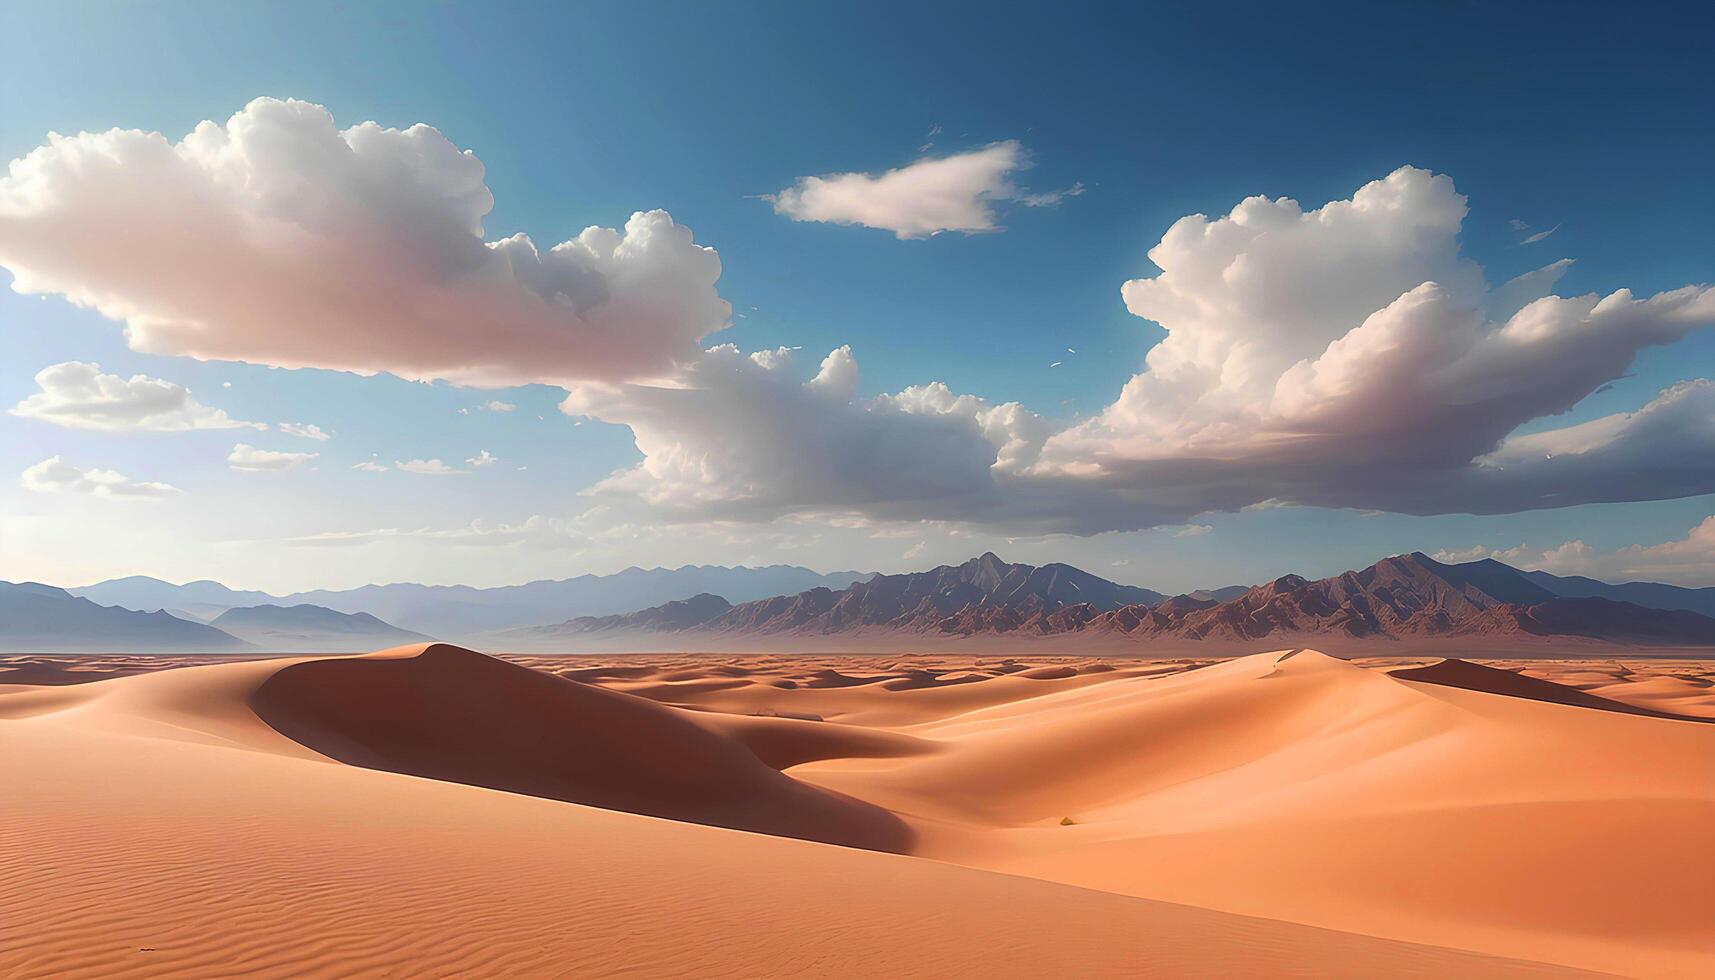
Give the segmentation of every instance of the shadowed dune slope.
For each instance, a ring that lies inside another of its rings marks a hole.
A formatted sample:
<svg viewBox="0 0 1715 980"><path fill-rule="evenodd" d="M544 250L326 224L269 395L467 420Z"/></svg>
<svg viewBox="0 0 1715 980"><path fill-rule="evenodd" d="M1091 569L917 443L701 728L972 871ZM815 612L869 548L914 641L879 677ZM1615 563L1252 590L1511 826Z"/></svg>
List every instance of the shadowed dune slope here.
<svg viewBox="0 0 1715 980"><path fill-rule="evenodd" d="M1601 710L1663 718L1698 721L1711 720L1611 699L1576 688L1509 670L1482 665L1454 658L1448 658L1429 665L1396 669L1389 672L1392 676L1405 680L1435 684L1506 696Z"/></svg>
<svg viewBox="0 0 1715 980"><path fill-rule="evenodd" d="M720 735L669 706L531 670L448 644L430 644L361 657L303 661L281 668L258 687L250 703L262 721L295 741L347 764L475 785L635 813L873 849L903 851L910 835L899 820L882 809L799 783L761 761L743 742Z"/></svg>

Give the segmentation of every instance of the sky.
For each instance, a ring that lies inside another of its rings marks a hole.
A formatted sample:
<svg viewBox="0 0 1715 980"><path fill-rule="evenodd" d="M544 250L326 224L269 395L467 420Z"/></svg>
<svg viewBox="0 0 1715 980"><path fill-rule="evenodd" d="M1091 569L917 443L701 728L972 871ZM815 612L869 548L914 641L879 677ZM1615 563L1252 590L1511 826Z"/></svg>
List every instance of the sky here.
<svg viewBox="0 0 1715 980"><path fill-rule="evenodd" d="M1409 550L1604 577L1715 586L1715 277L1711 14L1705 5L1200 5L632 4L3 4L0 14L0 354L0 578L77 585L130 573L283 591L394 581L496 585L656 565L792 563L825 570L911 571L993 550L1012 561L1065 561L1119 581L1169 591L1338 572Z"/></svg>

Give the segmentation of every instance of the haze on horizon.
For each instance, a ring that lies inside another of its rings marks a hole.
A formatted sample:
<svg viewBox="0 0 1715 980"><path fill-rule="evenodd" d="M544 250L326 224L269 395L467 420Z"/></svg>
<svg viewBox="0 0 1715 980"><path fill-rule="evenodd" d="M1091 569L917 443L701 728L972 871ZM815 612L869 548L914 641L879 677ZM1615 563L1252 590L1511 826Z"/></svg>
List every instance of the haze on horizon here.
<svg viewBox="0 0 1715 980"><path fill-rule="evenodd" d="M1214 11L1145 11L1002 29L976 47L947 43L969 24L957 8L913 9L914 31L817 12L611 4L564 12L438 8L408 17L383 9L64 5L5 8L0 28L0 305L0 578L79 585L132 573L284 592L398 581L498 585L644 566L797 564L818 570L911 571L996 550L1012 562L1061 562L1161 592L1336 572L1408 551L1600 578L1715 586L1715 301L1709 59L1694 56L1711 15L1674 7L1624 25L1576 8L1551 19L1461 6L1371 10L1341 58L1310 58L1305 45L1351 17L1337 7L1220 18L1221 58L1208 53Z"/></svg>

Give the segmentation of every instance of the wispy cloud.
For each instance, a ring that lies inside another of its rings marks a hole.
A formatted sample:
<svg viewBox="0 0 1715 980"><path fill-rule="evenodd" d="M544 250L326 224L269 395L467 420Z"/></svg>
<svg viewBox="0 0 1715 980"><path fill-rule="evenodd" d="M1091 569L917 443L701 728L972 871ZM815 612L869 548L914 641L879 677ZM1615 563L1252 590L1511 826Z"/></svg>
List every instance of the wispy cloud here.
<svg viewBox="0 0 1715 980"><path fill-rule="evenodd" d="M231 469L247 472L268 472L292 469L317 458L320 454L312 452L285 452L260 449L240 442L234 446L226 459Z"/></svg>
<svg viewBox="0 0 1715 980"><path fill-rule="evenodd" d="M331 438L332 434L322 429L317 425L285 422L278 424L278 429L287 434L318 441L325 441Z"/></svg>
<svg viewBox="0 0 1715 980"><path fill-rule="evenodd" d="M438 458L415 459L396 461L394 465L399 471L421 475L442 476L467 474L471 471L450 466Z"/></svg>
<svg viewBox="0 0 1715 980"><path fill-rule="evenodd" d="M1561 224L1557 224L1552 228L1542 231L1534 233L1523 239L1520 244L1524 245L1533 244L1546 239L1560 229Z"/></svg>

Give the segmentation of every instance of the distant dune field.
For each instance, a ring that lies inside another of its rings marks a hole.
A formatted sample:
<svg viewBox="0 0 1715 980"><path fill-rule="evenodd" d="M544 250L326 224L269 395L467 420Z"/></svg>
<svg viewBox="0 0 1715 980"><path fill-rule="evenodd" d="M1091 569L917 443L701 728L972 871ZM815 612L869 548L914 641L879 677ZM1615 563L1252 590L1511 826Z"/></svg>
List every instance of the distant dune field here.
<svg viewBox="0 0 1715 980"><path fill-rule="evenodd" d="M350 657L253 658L61 655L0 658L0 976L891 976L1569 976L1583 971L1644 977L1705 977L1715 949L1715 661L1347 659L1288 649L1221 661L1044 656L629 655L495 658L441 643Z"/></svg>

